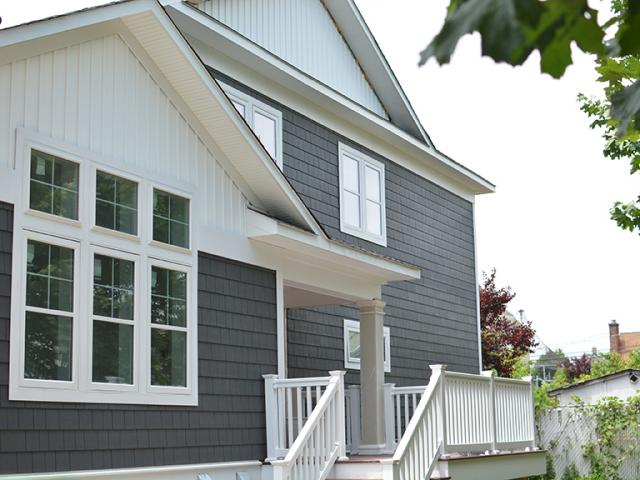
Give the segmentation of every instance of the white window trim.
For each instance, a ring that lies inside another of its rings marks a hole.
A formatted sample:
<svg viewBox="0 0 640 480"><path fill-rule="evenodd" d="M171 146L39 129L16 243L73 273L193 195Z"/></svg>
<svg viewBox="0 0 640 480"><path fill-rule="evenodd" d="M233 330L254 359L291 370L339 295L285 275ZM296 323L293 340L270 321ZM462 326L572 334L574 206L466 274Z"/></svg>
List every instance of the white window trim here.
<svg viewBox="0 0 640 480"><path fill-rule="evenodd" d="M21 292L11 297L9 400L26 401L166 405L198 405L197 338L197 249L195 245L196 233L193 227L193 186L188 191L181 183L179 188L168 186L151 172L135 171L131 174L110 166L107 160L91 152L25 129L17 129L15 162L18 178L22 179L23 195L18 196L15 209L12 268L12 292ZM72 382L24 379L24 337L26 297L26 264L28 239L74 247L74 321L72 355ZM92 382L91 360L93 317L92 305L93 287L93 251L99 251L114 257L137 259L135 300L137 341L134 345L134 387L124 384L100 384ZM158 387L150 385L150 279L151 265L161 263L170 269L186 271L188 275L187 322L187 387ZM79 163L79 205L77 221L29 210L30 153L33 148ZM96 169L138 181L138 237L95 226L95 181ZM190 250L163 244L152 240L152 188L168 191L190 199ZM141 220L145 217L151 218L149 222Z"/></svg>
<svg viewBox="0 0 640 480"><path fill-rule="evenodd" d="M343 143L339 143L339 178L340 200L340 231L386 247L387 245L386 220L385 169L382 163ZM343 170L344 164L343 159L345 155L358 162L358 167L360 186L359 202L360 222L360 228L355 227L346 223L345 218L345 211L343 207L345 203L344 196L345 189L343 184L344 178ZM375 235L368 231L366 227L366 206L365 165L378 171L380 175L380 179L381 235Z"/></svg>
<svg viewBox="0 0 640 480"><path fill-rule="evenodd" d="M221 86L229 98L236 103L243 105L245 114L244 118L248 125L254 130L254 112L258 111L263 115L272 119L275 121L276 137L275 141L276 149L276 156L275 161L282 171L283 165L283 151L282 142L283 132L282 112L240 91L235 88L221 82Z"/></svg>
<svg viewBox="0 0 640 480"><path fill-rule="evenodd" d="M360 370L360 359L350 356L349 339L349 333L352 332L360 333L360 322L352 319L344 319L343 331L344 347L344 363L346 369ZM385 354L384 363L384 371L388 374L391 370L390 327L385 326L383 327L384 349Z"/></svg>

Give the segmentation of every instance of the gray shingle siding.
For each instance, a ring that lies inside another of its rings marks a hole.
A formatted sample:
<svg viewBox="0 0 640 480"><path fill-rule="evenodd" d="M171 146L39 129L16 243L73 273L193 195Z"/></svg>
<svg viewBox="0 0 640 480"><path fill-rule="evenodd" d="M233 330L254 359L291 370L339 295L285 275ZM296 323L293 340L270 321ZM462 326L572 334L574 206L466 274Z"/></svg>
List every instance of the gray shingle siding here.
<svg viewBox="0 0 640 480"><path fill-rule="evenodd" d="M316 218L331 237L421 267L421 279L414 281L397 282L383 287L383 300L387 301L385 324L391 327L391 372L386 379L399 385L422 384L425 380L427 363L445 363L453 370L475 373L479 371L476 307L473 207L471 203L418 175L218 72L211 73L219 79L280 110L283 116L283 154L284 174ZM338 145L339 141L359 150L384 164L386 181L387 248L341 232L340 222L338 174ZM342 318L357 318L357 310L347 307L331 307L308 310L290 310L288 320L288 364L290 376L312 376L326 374L327 370L344 368ZM357 382L357 374L349 374L346 381Z"/></svg>
<svg viewBox="0 0 640 480"><path fill-rule="evenodd" d="M183 407L98 404L78 404L8 401L10 291L13 212L12 205L0 202L0 474L117 468L262 459L266 454L263 374L277 372L277 362L275 272L200 253L198 263L199 407Z"/></svg>

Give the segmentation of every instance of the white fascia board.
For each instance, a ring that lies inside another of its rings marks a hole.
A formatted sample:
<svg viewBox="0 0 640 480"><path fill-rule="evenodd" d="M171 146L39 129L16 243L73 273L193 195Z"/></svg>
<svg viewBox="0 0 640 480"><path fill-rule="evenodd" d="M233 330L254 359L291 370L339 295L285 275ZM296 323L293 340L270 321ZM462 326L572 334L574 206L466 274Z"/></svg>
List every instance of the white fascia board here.
<svg viewBox="0 0 640 480"><path fill-rule="evenodd" d="M394 73L356 5L353 0L323 0L324 4L353 53L365 72L367 77L391 118L401 126L424 139L428 146L433 147L431 140L422 125Z"/></svg>
<svg viewBox="0 0 640 480"><path fill-rule="evenodd" d="M474 194L493 193L496 187L490 182L399 128L383 118L378 116L266 50L227 26L197 9L183 3L168 5L167 12L181 31L217 51L221 52L267 78L297 93L321 108L328 110L392 146L406 152L406 154L446 177L469 193Z"/></svg>
<svg viewBox="0 0 640 480"><path fill-rule="evenodd" d="M310 233L285 224L258 212L248 210L248 237L258 241L304 255L308 262L316 261L325 268L329 263L335 266L336 270L344 270L353 275L356 271L367 278L376 277L381 283L404 280L412 280L420 278L421 270L417 267L394 261L340 244L321 236Z"/></svg>

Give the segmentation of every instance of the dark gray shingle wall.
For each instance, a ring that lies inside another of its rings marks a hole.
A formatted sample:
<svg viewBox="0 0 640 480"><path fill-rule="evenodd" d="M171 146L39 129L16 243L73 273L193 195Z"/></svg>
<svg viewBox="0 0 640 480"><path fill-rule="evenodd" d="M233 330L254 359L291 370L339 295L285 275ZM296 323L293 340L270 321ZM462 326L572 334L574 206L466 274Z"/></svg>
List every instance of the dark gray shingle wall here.
<svg viewBox="0 0 640 480"><path fill-rule="evenodd" d="M10 286L13 215L11 205L0 203L0 474L135 467L261 459L266 455L263 374L277 372L275 284L274 272L204 254L199 255L198 301L199 349L199 407L167 407L101 404L75 404L32 402L14 402L8 400Z"/></svg>
<svg viewBox="0 0 640 480"><path fill-rule="evenodd" d="M424 384L428 364L446 363L453 370L474 373L479 371L476 308L473 208L471 203L385 158L218 72L211 72L219 79L279 109L283 116L283 146L285 175L311 211L332 238L413 264L421 268L422 278L416 281L398 282L383 288L383 299L387 302L385 324L391 327L391 374L387 374L387 380L401 385ZM387 232L388 244L387 248L340 232L338 171L338 142L343 142L385 164ZM344 368L342 319L346 317L357 319L357 311L347 307L330 307L318 309L289 311L288 328L288 359L290 376L306 376L325 375L327 370ZM347 376L348 382L357 382L357 372Z"/></svg>

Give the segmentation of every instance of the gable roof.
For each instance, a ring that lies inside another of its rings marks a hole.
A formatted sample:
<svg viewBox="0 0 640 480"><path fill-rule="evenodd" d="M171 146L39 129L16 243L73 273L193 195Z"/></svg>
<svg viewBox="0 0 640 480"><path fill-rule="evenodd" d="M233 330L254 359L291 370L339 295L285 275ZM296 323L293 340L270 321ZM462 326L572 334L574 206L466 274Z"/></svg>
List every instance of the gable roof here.
<svg viewBox="0 0 640 480"><path fill-rule="evenodd" d="M238 175L249 199L275 216L316 233L322 233L322 229L249 127L233 106L219 85L210 75L191 47L156 0L123 0L0 30L0 65L30 55L35 51L52 49L52 39L57 37L61 41L72 42L88 34L88 28L99 33L102 27L125 26L133 34L155 64L206 130L211 133L215 132L215 143L228 159L233 161L232 167Z"/></svg>
<svg viewBox="0 0 640 480"><path fill-rule="evenodd" d="M203 12L292 66L304 72L328 87L339 92L376 115L389 121L414 137L432 146L431 140L422 126L395 76L353 0L286 0L257 2L250 0L190 0L189 2Z"/></svg>
<svg viewBox="0 0 640 480"><path fill-rule="evenodd" d="M415 137L424 141L429 147L435 147L421 123L410 102L371 31L353 0L323 0L324 5L330 13L345 40L349 45L355 57L364 70L369 81L373 87L389 115L392 122Z"/></svg>

